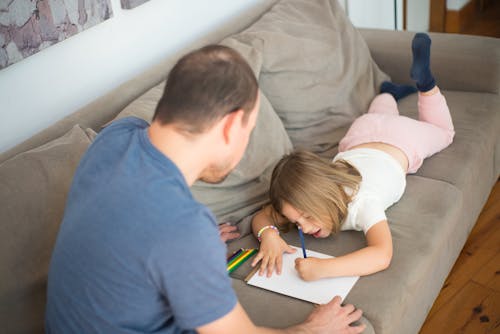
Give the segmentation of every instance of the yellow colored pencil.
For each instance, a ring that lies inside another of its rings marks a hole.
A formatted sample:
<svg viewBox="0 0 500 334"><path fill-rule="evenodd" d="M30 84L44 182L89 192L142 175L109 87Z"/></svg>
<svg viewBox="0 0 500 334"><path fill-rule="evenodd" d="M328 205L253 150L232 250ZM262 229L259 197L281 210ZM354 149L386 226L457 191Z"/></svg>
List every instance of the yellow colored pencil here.
<svg viewBox="0 0 500 334"><path fill-rule="evenodd" d="M253 250L249 249L246 249L248 250L245 250L229 265L227 269L228 269L228 271L232 269L232 268L243 260L244 262L245 257Z"/></svg>
<svg viewBox="0 0 500 334"><path fill-rule="evenodd" d="M255 249L247 249L240 257L240 258L229 266L228 265L227 271L230 273L235 270L243 263L249 258L256 253L257 250Z"/></svg>

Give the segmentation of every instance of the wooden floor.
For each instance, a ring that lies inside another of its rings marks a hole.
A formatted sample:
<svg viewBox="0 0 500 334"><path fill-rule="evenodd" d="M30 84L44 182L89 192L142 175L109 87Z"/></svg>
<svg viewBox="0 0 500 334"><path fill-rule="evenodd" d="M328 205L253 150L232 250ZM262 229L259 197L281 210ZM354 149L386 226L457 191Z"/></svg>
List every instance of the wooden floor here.
<svg viewBox="0 0 500 334"><path fill-rule="evenodd" d="M478 11L476 15L475 19L472 23L465 27L461 33L471 35L477 35L493 37L500 38L500 0L490 0L488 1L482 1L485 3L483 9Z"/></svg>
<svg viewBox="0 0 500 334"><path fill-rule="evenodd" d="M460 255L448 277L419 334L453 334L457 333L464 334L500 334L500 181L497 182L478 219Z"/></svg>
<svg viewBox="0 0 500 334"><path fill-rule="evenodd" d="M463 249L432 308L419 334L500 334L500 181L497 181L484 208ZM461 34L480 35L500 38L500 0L490 0L482 12L478 13L476 20L464 30Z"/></svg>

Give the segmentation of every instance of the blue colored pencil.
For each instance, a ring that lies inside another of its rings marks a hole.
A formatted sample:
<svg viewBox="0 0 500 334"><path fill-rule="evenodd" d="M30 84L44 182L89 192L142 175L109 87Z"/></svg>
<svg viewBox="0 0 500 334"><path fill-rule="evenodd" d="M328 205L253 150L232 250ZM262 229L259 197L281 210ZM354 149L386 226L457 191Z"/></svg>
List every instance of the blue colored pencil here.
<svg viewBox="0 0 500 334"><path fill-rule="evenodd" d="M307 258L305 246L305 244L303 232L301 227L298 227L298 228L300 239L303 255L304 258Z"/></svg>

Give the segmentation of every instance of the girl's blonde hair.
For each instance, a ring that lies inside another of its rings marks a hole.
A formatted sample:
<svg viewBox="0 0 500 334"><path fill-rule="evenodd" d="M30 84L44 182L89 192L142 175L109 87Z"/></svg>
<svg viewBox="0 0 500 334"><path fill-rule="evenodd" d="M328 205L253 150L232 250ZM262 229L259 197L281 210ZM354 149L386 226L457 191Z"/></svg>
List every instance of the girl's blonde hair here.
<svg viewBox="0 0 500 334"><path fill-rule="evenodd" d="M346 217L348 205L358 190L362 177L356 168L344 160L333 162L325 160L313 153L305 151L296 151L285 156L278 162L273 171L270 186L270 201L276 213L281 213L284 201L288 203L296 209L309 214L315 219L332 225L332 233L337 233L340 229L340 225ZM350 189L350 194L346 193L346 189Z"/></svg>

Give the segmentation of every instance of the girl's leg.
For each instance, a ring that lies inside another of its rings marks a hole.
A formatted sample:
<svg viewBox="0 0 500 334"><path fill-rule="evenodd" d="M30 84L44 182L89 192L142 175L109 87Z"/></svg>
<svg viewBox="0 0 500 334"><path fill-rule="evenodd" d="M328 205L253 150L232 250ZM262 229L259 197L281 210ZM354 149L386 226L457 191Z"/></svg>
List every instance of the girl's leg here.
<svg viewBox="0 0 500 334"><path fill-rule="evenodd" d="M425 34L417 34L412 42L413 60L411 74L419 91L419 120L413 119L399 115L395 98L390 94L386 93L378 95L371 103L368 113L360 117L354 122L346 135L339 144L339 151L341 152L358 145L369 142L383 142L399 148L405 153L408 158L409 164L408 173L415 173L422 164L423 160L444 149L452 142L454 134L453 126L449 110L445 99L436 85L430 69L430 38Z"/></svg>
<svg viewBox="0 0 500 334"><path fill-rule="evenodd" d="M423 33L417 33L414 37L412 43L412 48L413 62L411 68L410 75L412 79L416 82L417 89L421 92L427 92L432 90L436 86L435 81L430 69L430 55L431 39L427 34Z"/></svg>
<svg viewBox="0 0 500 334"><path fill-rule="evenodd" d="M452 143L454 135L454 129L450 112L445 99L436 85L435 80L430 69L430 50L431 40L427 34L417 33L412 42L413 63L411 70L411 77L416 81L416 85L419 91L418 99L419 121L405 121L404 129L407 134L402 141L407 150L413 153L414 158L409 160L409 173L416 172L421 165L424 159L442 150Z"/></svg>
<svg viewBox="0 0 500 334"><path fill-rule="evenodd" d="M402 117L392 125L399 127L401 143L401 147L408 157L409 161L408 173L415 173L422 164L423 160L442 150L451 144L453 140L454 134L453 126L445 98L439 92L435 94L427 96L419 93L419 112L420 120L416 120L408 118Z"/></svg>
<svg viewBox="0 0 500 334"><path fill-rule="evenodd" d="M398 101L403 98L407 96L416 92L417 92L417 88L415 86L402 84L398 84L388 81L383 81L380 87L380 93L388 93L392 95L396 101Z"/></svg>
<svg viewBox="0 0 500 334"><path fill-rule="evenodd" d="M422 164L423 160L444 149L452 142L454 131L444 129L434 124L414 119L404 116L395 115L384 113L371 112L364 115L355 120L349 129L346 135L339 143L339 152L345 151L355 146L366 143L375 142L380 142L392 145L398 148L404 152L408 159L408 173L414 173L419 169ZM440 107L440 99L437 99L438 102L436 108ZM435 101L424 101L426 105Z"/></svg>
<svg viewBox="0 0 500 334"><path fill-rule="evenodd" d="M419 120L425 122L433 124L449 132L453 132L453 125L448 106L444 97L436 85L435 80L430 69L430 54L431 40L427 34L423 33L417 33L412 42L413 63L410 72L412 79L416 81L416 85L419 91L418 101L419 113Z"/></svg>
<svg viewBox="0 0 500 334"><path fill-rule="evenodd" d="M447 105L445 97L440 93L439 89L436 85L431 91L424 93L419 93L418 100L419 120L428 123L433 124L446 131L453 137L454 132L454 128L449 109Z"/></svg>
<svg viewBox="0 0 500 334"><path fill-rule="evenodd" d="M395 98L391 94L387 93L383 93L376 96L372 101L368 110L368 113L386 114L395 115L400 115L398 110L397 105Z"/></svg>

